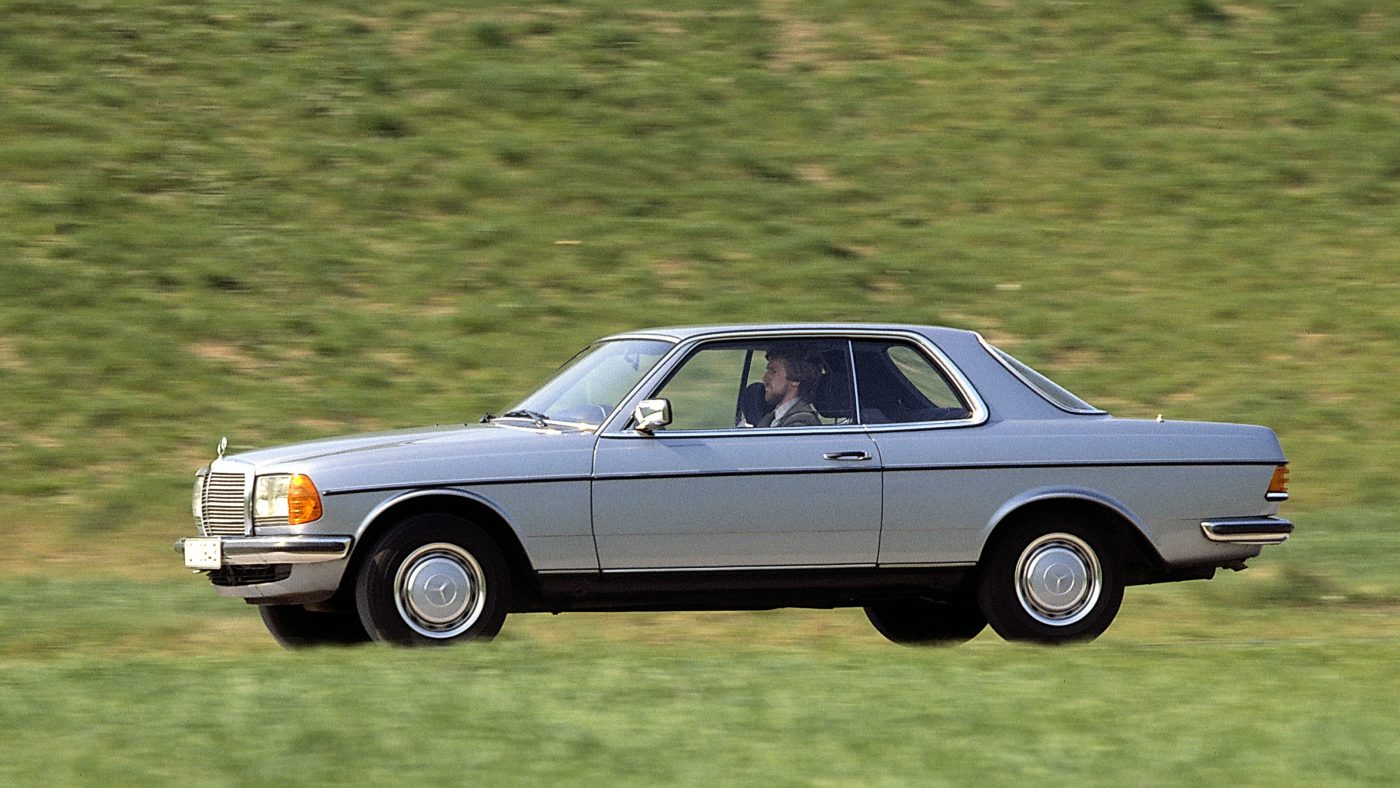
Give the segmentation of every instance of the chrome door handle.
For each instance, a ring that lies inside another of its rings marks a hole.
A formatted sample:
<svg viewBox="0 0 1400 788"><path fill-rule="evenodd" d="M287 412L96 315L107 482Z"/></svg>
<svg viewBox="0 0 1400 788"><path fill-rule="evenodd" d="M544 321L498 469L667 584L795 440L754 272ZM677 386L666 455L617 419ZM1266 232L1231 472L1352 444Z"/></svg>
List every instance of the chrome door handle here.
<svg viewBox="0 0 1400 788"><path fill-rule="evenodd" d="M838 461L867 461L873 458L867 451L848 451L842 452L824 453L824 459Z"/></svg>

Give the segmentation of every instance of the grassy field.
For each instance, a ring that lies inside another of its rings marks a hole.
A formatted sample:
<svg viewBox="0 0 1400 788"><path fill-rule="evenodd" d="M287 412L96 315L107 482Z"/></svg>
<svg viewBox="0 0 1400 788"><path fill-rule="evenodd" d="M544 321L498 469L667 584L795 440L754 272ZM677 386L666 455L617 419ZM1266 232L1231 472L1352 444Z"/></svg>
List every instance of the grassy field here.
<svg viewBox="0 0 1400 788"><path fill-rule="evenodd" d="M704 1L665 11L612 0L512 4L394 0L382 4L0 0L0 737L0 782L396 782L468 771L492 780L833 783L1012 782L1051 776L1089 782L1313 784L1392 781L1398 769L1399 548L1400 386L1400 17L1385 0L1286 2L1166 0L1112 6L1044 0ZM188 485L222 434L239 448L374 428L460 422L508 404L596 335L654 324L831 319L939 323L977 329L1115 415L1243 421L1275 427L1292 461L1296 540L1211 583L1130 590L1121 619L1099 644L1055 652L1006 646L987 636L960 650L924 652L885 646L855 611L686 616L517 617L494 647L411 655L373 648L284 655L264 636L252 610L217 597L177 566L168 544L188 532Z"/></svg>
<svg viewBox="0 0 1400 788"><path fill-rule="evenodd" d="M0 782L241 784L342 782L396 784L424 779L504 784L572 783L1022 784L1029 779L1057 778L1085 784L1388 784L1400 768L1393 708L1400 686L1392 667L1400 642L1394 607L1287 598L1240 610L1236 603L1261 600L1245 573L1208 584L1131 590L1120 624L1092 646L1051 650L1007 645L989 635L953 650L906 649L883 642L856 611L751 613L518 616L492 645L407 653L376 647L283 653L264 636L252 610L233 611L199 587L111 580L97 593L75 581L4 582L4 599L29 601L0 609L7 636L0 644L0 728L7 744ZM55 602L68 612L58 621L34 604Z"/></svg>

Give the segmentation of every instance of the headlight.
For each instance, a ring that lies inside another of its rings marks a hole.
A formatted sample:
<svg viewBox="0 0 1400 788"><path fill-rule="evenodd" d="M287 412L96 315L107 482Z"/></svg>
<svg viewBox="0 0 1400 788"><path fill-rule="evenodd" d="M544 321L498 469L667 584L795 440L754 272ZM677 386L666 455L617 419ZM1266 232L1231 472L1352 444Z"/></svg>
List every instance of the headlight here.
<svg viewBox="0 0 1400 788"><path fill-rule="evenodd" d="M203 523L203 492L209 468L207 466L197 472L194 484L192 500L192 513L197 523Z"/></svg>
<svg viewBox="0 0 1400 788"><path fill-rule="evenodd" d="M253 506L254 517L258 520L288 519L288 491L291 475L274 475L257 477L254 491Z"/></svg>
<svg viewBox="0 0 1400 788"><path fill-rule="evenodd" d="M301 474L280 474L257 477L254 489L253 510L255 520L285 521L289 524L296 525L311 522L320 518L322 514L322 507L318 492L309 477Z"/></svg>

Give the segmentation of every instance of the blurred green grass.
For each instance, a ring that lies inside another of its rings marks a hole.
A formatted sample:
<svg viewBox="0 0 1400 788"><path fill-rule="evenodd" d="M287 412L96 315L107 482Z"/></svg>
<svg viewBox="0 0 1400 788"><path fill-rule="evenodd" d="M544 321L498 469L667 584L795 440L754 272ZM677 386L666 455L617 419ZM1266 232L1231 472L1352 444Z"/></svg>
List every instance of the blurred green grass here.
<svg viewBox="0 0 1400 788"><path fill-rule="evenodd" d="M452 777L464 766L493 780L906 783L1064 776L1083 782L1385 782L1393 775L1396 554L1400 313L1400 17L1382 0L1303 3L1164 0L1108 7L1047 0L854 3L712 0L657 11L614 0L502 4L397 0L382 4L0 0L0 732L9 743L0 782L249 782ZM168 545L187 531L188 485L222 434L241 448L381 427L460 422L508 404L594 336L647 325L752 320L865 320L947 324L979 330L1115 415L1257 422L1276 428L1292 461L1296 538L1237 574L1202 583L1130 590L1122 617L1099 645L1049 653L981 640L954 652L912 652L884 645L855 611L513 618L495 647L406 656L379 649L280 654L248 610L183 573Z"/></svg>
<svg viewBox="0 0 1400 788"><path fill-rule="evenodd" d="M0 2L0 401L0 506L19 515L11 524L120 543L182 532L178 498L220 434L249 446L377 427L463 421L512 401L595 335L655 323L827 319L944 323L982 330L1115 414L1261 422L1278 429L1293 460L1297 507L1395 503L1394 350L1400 338L1400 242L1393 221L1400 184L1400 21L1381 3L1148 3L1110 11L1055 2L888 4L710 2L668 12L613 2L357 6L313 1L288 5Z"/></svg>
<svg viewBox="0 0 1400 788"><path fill-rule="evenodd" d="M13 750L0 766L7 783L396 784L421 780L505 784L673 784L724 783L805 784L1022 784L1026 779L1053 778L1098 786L1143 781L1166 785L1386 783L1397 769L1389 701L1397 690L1393 673L1357 681L1394 652L1383 644L1309 645L1283 652L1267 645L1143 648L1105 646L1049 652L1006 646L940 651L891 650L876 657L786 649L725 650L660 647L541 646L512 642L440 653L398 654L376 649L269 655L256 661L215 657L191 664L146 657L68 660L9 669L0 690L0 724ZM55 683L70 691L54 701Z"/></svg>
<svg viewBox="0 0 1400 788"><path fill-rule="evenodd" d="M883 641L856 610L740 613L528 615L512 617L492 645L406 652L375 646L284 653L266 636L252 608L217 599L202 585L103 578L0 580L0 729L10 755L0 761L0 780L8 784L129 784L400 783L420 779L515 784L671 783L1012 784L1049 776L1086 784L1202 784L1344 784L1389 782L1398 767L1392 702L1400 693L1391 665L1400 644L1395 602L1363 608L1333 599L1259 599L1258 580L1247 573L1202 583L1131 589L1120 622L1095 644L1058 650L1005 644L990 634L954 649L908 649Z"/></svg>

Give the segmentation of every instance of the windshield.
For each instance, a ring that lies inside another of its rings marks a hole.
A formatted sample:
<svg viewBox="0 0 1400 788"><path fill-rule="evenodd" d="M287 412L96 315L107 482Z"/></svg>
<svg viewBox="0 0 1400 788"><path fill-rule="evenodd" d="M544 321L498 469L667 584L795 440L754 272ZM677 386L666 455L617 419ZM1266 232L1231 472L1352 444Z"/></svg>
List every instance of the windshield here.
<svg viewBox="0 0 1400 788"><path fill-rule="evenodd" d="M652 368L661 357L673 347L672 343L656 340L613 340L593 345L578 354L566 364L546 383L518 405L507 411L507 415L519 413L537 414L547 420L596 427L600 425L624 397Z"/></svg>

